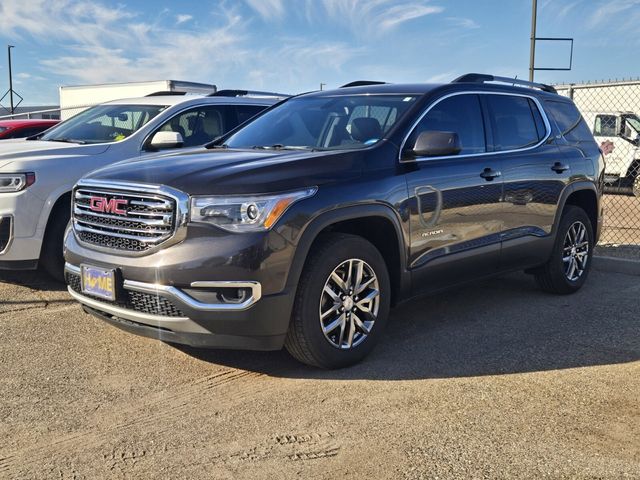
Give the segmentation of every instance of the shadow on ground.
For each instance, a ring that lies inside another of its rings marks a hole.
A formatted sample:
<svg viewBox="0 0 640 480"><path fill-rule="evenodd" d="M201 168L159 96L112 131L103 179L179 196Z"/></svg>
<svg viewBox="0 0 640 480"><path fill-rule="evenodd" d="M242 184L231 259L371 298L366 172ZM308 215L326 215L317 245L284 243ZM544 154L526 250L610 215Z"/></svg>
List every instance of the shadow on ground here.
<svg viewBox="0 0 640 480"><path fill-rule="evenodd" d="M349 380L395 380L478 376L554 370L631 362L640 359L640 321L637 314L640 295L640 281L635 277L593 271L584 289L571 296L554 296L539 291L531 278L523 274L517 274L466 287L437 296L418 299L393 310L385 337L370 356L360 365L337 371L324 371L300 365L285 352L247 352L195 349L180 347L182 351L201 360L262 373L277 377Z"/></svg>
<svg viewBox="0 0 640 480"><path fill-rule="evenodd" d="M66 285L63 283L55 281L46 273L40 270L18 271L8 271L0 270L0 283L4 283L18 285L41 291L66 291Z"/></svg>

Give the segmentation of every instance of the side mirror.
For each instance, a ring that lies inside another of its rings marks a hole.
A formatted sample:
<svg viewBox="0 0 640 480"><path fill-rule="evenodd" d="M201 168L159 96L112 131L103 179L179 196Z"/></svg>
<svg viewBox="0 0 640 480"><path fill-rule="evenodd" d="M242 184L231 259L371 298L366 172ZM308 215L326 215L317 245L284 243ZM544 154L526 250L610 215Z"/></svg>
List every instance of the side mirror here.
<svg viewBox="0 0 640 480"><path fill-rule="evenodd" d="M175 148L179 148L183 146L184 140L181 134L177 132L169 131L157 131L153 136L148 146L153 150L158 150Z"/></svg>
<svg viewBox="0 0 640 480"><path fill-rule="evenodd" d="M413 147L410 152L417 157L431 157L455 155L461 152L462 148L458 134L454 132L434 131L425 131L419 134Z"/></svg>

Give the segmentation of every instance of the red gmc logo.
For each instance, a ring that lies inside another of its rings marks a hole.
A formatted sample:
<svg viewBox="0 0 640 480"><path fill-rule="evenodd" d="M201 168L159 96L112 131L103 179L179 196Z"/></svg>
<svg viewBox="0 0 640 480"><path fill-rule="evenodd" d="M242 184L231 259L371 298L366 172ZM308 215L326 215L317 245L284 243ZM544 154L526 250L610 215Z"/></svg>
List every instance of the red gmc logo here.
<svg viewBox="0 0 640 480"><path fill-rule="evenodd" d="M128 204L128 200L111 198L112 199L108 199L104 197L90 197L90 209L95 212L112 214L123 215L128 214L125 208Z"/></svg>

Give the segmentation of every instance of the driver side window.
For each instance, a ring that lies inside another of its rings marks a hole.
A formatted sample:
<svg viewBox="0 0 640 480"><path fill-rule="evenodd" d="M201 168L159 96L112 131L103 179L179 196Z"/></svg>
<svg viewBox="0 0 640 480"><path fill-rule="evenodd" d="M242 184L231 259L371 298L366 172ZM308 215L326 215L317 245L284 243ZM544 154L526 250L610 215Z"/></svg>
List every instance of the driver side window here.
<svg viewBox="0 0 640 480"><path fill-rule="evenodd" d="M420 134L427 131L452 132L457 133L459 138L462 149L459 155L482 153L486 152L486 146L483 117L479 97L474 94L464 94L453 96L445 99L436 104L420 121L410 136L406 146L411 149Z"/></svg>

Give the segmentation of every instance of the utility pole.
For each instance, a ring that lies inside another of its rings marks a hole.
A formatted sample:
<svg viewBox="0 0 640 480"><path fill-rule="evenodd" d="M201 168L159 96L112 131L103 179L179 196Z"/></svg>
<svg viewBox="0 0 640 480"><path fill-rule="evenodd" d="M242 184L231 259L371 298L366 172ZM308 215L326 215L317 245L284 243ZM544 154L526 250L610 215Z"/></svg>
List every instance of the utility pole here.
<svg viewBox="0 0 640 480"><path fill-rule="evenodd" d="M14 103L13 97L12 74L12 70L11 49L15 47L11 45L8 45L8 60L9 82L10 105L10 113L14 115Z"/></svg>
<svg viewBox="0 0 640 480"><path fill-rule="evenodd" d="M537 11L537 0L532 0L532 9L531 32L530 56L529 75L529 81L534 82L535 62L536 35Z"/></svg>

